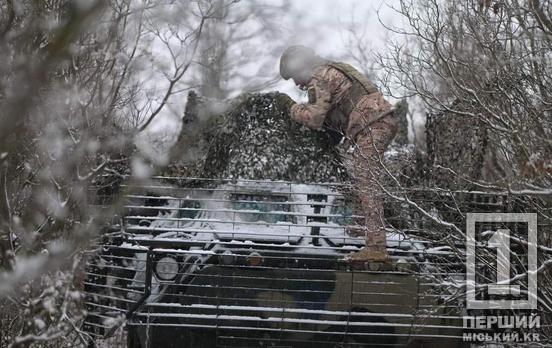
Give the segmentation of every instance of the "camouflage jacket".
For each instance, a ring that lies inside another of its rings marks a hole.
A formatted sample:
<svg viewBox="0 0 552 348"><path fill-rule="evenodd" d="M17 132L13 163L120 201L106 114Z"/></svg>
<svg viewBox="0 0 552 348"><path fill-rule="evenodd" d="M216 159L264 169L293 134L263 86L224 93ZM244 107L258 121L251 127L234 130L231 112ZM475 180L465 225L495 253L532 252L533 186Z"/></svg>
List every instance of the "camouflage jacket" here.
<svg viewBox="0 0 552 348"><path fill-rule="evenodd" d="M357 134L359 129L364 129L374 117L391 108L391 104L386 101L381 93L373 86L362 85L356 80L346 75L334 62L315 67L312 77L307 86L309 101L304 104L294 104L291 109L292 119L312 129L327 129L337 143L344 136L352 136ZM381 120L395 125L396 121L394 117L387 117Z"/></svg>

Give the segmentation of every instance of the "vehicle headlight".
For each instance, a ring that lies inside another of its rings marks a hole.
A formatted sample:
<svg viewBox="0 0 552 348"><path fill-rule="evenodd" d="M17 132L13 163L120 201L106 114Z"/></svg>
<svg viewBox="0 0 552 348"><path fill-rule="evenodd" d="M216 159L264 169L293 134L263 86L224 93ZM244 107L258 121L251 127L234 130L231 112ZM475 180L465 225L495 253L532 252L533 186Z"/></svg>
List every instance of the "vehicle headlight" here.
<svg viewBox="0 0 552 348"><path fill-rule="evenodd" d="M263 261L263 257L258 252L254 252L250 254L248 258L248 261L251 266L260 266Z"/></svg>
<svg viewBox="0 0 552 348"><path fill-rule="evenodd" d="M159 279L167 281L173 280L177 276L179 269L178 261L171 257L163 257L156 262L155 271L156 274Z"/></svg>

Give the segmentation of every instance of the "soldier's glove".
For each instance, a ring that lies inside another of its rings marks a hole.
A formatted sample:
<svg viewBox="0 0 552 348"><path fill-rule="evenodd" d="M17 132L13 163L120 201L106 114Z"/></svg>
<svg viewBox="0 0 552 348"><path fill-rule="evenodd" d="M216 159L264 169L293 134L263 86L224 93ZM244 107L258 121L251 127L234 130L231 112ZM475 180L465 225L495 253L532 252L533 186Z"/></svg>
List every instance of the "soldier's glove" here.
<svg viewBox="0 0 552 348"><path fill-rule="evenodd" d="M283 109L281 110L289 111L294 104L296 104L296 102L290 97L287 94L283 93L279 93L277 97L276 98L278 105Z"/></svg>

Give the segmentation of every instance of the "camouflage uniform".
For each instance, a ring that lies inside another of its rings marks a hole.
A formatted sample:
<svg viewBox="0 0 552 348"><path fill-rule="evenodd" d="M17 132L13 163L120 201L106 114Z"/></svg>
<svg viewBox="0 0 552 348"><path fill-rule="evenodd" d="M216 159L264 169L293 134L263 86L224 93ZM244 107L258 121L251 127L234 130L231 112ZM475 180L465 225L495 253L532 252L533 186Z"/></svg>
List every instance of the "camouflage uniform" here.
<svg viewBox="0 0 552 348"><path fill-rule="evenodd" d="M365 229L360 231L365 234L368 258L372 254L378 254L380 258L387 256L383 216L382 191L377 179L381 176L381 161L383 153L397 132L398 122L392 112L382 118L376 118L382 113L391 109L391 105L385 100L380 92L363 76L351 67L342 63L327 63L314 68L312 77L308 84L309 104L296 104L291 107L291 115L292 119L312 129L326 129L342 154L342 160L357 185L362 213L365 217L364 223Z"/></svg>

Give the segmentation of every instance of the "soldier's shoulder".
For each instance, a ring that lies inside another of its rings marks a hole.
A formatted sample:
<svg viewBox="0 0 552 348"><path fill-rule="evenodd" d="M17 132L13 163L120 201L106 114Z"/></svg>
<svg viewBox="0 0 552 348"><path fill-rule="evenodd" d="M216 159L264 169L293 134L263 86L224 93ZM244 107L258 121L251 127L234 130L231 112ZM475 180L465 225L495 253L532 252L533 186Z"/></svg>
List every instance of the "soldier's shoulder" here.
<svg viewBox="0 0 552 348"><path fill-rule="evenodd" d="M334 62L329 62L327 63L322 65L316 68L313 74L313 76L315 76L320 79L331 80L346 78L346 77L343 73Z"/></svg>
<svg viewBox="0 0 552 348"><path fill-rule="evenodd" d="M343 74L350 73L360 73L360 71L352 65L348 63L342 62L334 62L332 61L327 63L327 64L331 70L338 71L338 72Z"/></svg>

